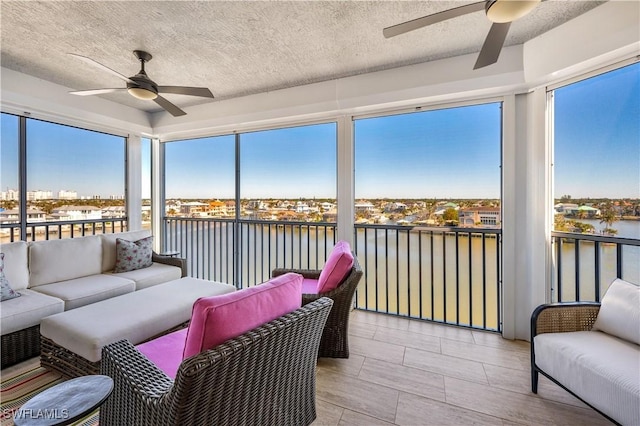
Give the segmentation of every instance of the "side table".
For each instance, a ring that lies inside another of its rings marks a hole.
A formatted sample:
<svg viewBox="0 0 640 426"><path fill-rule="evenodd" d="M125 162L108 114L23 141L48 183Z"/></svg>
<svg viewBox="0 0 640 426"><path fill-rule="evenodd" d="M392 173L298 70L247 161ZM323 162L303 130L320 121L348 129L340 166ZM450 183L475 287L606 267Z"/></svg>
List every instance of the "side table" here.
<svg viewBox="0 0 640 426"><path fill-rule="evenodd" d="M158 253L158 255L163 256L173 257L177 257L180 253L179 251L173 251L169 250L171 251L165 251Z"/></svg>
<svg viewBox="0 0 640 426"><path fill-rule="evenodd" d="M82 418L97 408L106 400L113 390L113 381L110 377L102 375L89 375L68 380L45 390L24 404L14 416L14 422L16 426L35 426L68 425Z"/></svg>

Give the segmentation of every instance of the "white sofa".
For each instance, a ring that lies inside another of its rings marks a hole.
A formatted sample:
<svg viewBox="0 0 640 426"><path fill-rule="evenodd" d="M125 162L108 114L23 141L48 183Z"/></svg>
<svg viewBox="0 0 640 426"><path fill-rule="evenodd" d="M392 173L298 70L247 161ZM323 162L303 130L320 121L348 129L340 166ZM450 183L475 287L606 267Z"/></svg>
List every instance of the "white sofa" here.
<svg viewBox="0 0 640 426"><path fill-rule="evenodd" d="M538 372L543 374L615 423L625 425L640 425L640 286L618 279L611 284L601 303L588 302L549 304L540 306L533 312L531 320L532 334L531 351L532 392L537 393Z"/></svg>
<svg viewBox="0 0 640 426"><path fill-rule="evenodd" d="M2 337L2 368L39 354L39 324L44 317L183 277L187 274L183 259L153 255L153 263L150 267L123 273L112 273L116 260L116 237L134 241L150 236L150 231L134 231L121 233L96 235L77 238L31 242L20 241L1 245L0 252L4 253L4 272L9 284L22 296L0 302L0 329Z"/></svg>

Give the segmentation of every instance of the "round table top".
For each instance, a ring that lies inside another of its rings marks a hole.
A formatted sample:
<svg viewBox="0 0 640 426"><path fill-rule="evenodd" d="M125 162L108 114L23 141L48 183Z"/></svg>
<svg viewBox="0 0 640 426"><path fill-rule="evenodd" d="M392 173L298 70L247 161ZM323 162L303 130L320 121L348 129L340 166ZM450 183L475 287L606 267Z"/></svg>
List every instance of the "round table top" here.
<svg viewBox="0 0 640 426"><path fill-rule="evenodd" d="M89 375L68 380L43 391L24 404L14 416L14 423L18 426L35 426L66 425L72 423L93 411L103 403L113 390L113 381L110 377L102 375Z"/></svg>

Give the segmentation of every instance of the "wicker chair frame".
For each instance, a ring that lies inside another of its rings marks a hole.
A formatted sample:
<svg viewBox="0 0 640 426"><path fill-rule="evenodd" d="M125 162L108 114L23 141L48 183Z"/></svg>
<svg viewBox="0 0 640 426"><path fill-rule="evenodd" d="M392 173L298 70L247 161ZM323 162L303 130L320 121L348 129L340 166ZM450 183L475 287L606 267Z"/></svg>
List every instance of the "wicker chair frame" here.
<svg viewBox="0 0 640 426"><path fill-rule="evenodd" d="M308 425L316 418L315 401L317 352L322 330L334 301L323 298L263 325L207 351L182 361L174 381L170 379L130 343L124 340L105 346L102 352L102 373L114 378L114 392L100 409L100 426L150 426L173 425L189 426L210 425Z"/></svg>
<svg viewBox="0 0 640 426"><path fill-rule="evenodd" d="M539 373L543 375L613 423L617 425L620 424L591 405L555 379L536 365L535 360L535 349L534 340L535 336L545 333L555 333L581 331L587 331L591 330L596 320L600 307L600 303L596 302L567 302L565 303L544 304L537 307L533 312L531 318L531 387L533 393L537 393Z"/></svg>
<svg viewBox="0 0 640 426"><path fill-rule="evenodd" d="M302 301L303 305L310 303L323 297L328 297L334 301L334 306L331 311L323 332L318 354L319 357L343 358L349 358L348 329L349 317L350 313L353 309L353 298L358 285L363 273L357 258L354 253L354 263L350 272L341 284L335 289L327 293L315 294L302 294ZM284 274L288 272L293 272L298 273L309 279L318 279L322 270L287 269L279 268L272 271L272 277Z"/></svg>

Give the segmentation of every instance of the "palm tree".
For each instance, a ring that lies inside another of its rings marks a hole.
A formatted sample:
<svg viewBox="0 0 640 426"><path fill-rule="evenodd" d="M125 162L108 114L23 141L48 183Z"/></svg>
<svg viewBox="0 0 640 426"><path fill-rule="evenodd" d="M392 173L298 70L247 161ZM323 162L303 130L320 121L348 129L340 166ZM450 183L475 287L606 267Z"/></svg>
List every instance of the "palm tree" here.
<svg viewBox="0 0 640 426"><path fill-rule="evenodd" d="M603 234L613 235L617 234L617 230L610 227L614 222L619 221L615 210L613 205L610 201L600 206L600 223L606 224L606 227L602 230Z"/></svg>

